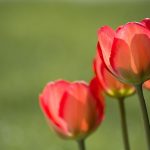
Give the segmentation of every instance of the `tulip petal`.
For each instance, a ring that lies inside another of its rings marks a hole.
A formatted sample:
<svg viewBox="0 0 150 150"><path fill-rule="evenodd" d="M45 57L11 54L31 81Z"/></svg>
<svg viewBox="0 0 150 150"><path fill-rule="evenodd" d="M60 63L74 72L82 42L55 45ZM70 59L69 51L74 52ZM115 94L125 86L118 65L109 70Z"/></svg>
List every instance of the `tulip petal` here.
<svg viewBox="0 0 150 150"><path fill-rule="evenodd" d="M42 109L46 116L47 117L51 120L53 124L59 127L60 127L60 124L56 122L58 121L54 118L49 110L47 103L43 98L44 97L40 96L40 105Z"/></svg>
<svg viewBox="0 0 150 150"><path fill-rule="evenodd" d="M150 39L150 31L142 25L143 24L132 22L130 22L121 27L118 28L120 29L116 31L115 39L116 38L121 39L125 41L129 47L130 47L133 37L138 34L144 34L148 36Z"/></svg>
<svg viewBox="0 0 150 150"><path fill-rule="evenodd" d="M59 114L60 112L60 117L65 121L68 126L67 127L71 134L75 136L78 135L82 136L82 134L84 134L90 129L95 126L95 121L96 121L98 117L96 115L96 103L94 98L90 95L89 90L87 85L83 83L73 83L69 88L69 90L65 93L63 98L61 102L60 109Z"/></svg>
<svg viewBox="0 0 150 150"><path fill-rule="evenodd" d="M40 104L42 109L46 116L47 117L50 119L52 124L54 124L59 127L66 128L63 126L65 126L63 122L61 120L59 116L59 114L58 110L60 105L60 101L65 91L68 87L69 86L69 82L64 81L62 80L58 80L60 81L52 82L48 83L46 87L44 89L41 95L40 96Z"/></svg>
<svg viewBox="0 0 150 150"><path fill-rule="evenodd" d="M104 105L104 99L102 93L104 92L101 84L99 81L98 77L96 77L98 76L94 77L91 81L89 86L91 91L93 95L97 100L98 98L100 102L101 100L101 103L104 107L105 103Z"/></svg>
<svg viewBox="0 0 150 150"><path fill-rule="evenodd" d="M105 26L101 28L98 30L98 40L99 44L98 47L99 45L98 50L99 54L103 56L104 61L107 67L110 68L110 64L109 59L111 54L111 50L113 42L115 35L115 31L109 27L107 26Z"/></svg>
<svg viewBox="0 0 150 150"><path fill-rule="evenodd" d="M130 57L132 58L134 63L135 69L134 69L136 74L140 74L141 76L145 76L150 73L150 39L147 35L143 34L138 34L134 36L131 43L131 47L132 55L134 57Z"/></svg>
<svg viewBox="0 0 150 150"><path fill-rule="evenodd" d="M146 18L141 21L141 22L146 28L150 30L150 18Z"/></svg>
<svg viewBox="0 0 150 150"><path fill-rule="evenodd" d="M131 61L131 57L130 50L126 42L123 40L115 38L114 41L112 48L112 54L111 52L110 62L112 66L113 69L120 79L124 79L124 76L128 76L132 70L131 63L132 63Z"/></svg>
<svg viewBox="0 0 150 150"><path fill-rule="evenodd" d="M102 66L103 64L105 69L106 68L104 64L98 54L99 53L97 53L93 63L96 76L100 82L103 88L105 89L105 84L103 84L104 82L103 83L102 69L103 67ZM96 83L96 80L95 81Z"/></svg>
<svg viewBox="0 0 150 150"><path fill-rule="evenodd" d="M101 59L97 53L94 63L96 75L98 78L100 82L105 90L109 87L116 87L117 81L117 80L111 72L110 74L110 71L105 67L104 63L102 63ZM119 81L118 81L119 83L121 82ZM108 84L109 86L106 85Z"/></svg>

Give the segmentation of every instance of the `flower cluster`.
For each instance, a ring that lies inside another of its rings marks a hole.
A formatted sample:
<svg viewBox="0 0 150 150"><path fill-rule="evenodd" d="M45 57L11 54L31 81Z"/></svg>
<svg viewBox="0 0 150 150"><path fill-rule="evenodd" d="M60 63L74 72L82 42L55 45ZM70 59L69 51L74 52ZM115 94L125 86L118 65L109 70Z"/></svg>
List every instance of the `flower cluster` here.
<svg viewBox="0 0 150 150"><path fill-rule="evenodd" d="M94 76L88 84L83 81L79 81L71 82L63 80L58 80L51 82L47 84L42 92L39 97L40 103L41 108L44 114L47 119L48 123L61 137L70 139L74 139L78 141L79 147L80 150L85 150L84 142L83 141L100 125L104 118L105 108L104 96L106 92L106 94L118 100L120 109L121 118L123 135L123 139L125 146L125 150L129 150L130 149L127 126L124 99L129 96L137 92L139 99L142 112L143 116L143 120L145 128L145 132L148 145L148 150L150 150L150 127L148 115L146 106L143 94L142 86L150 90L150 22L150 18L146 18L140 22L130 22L124 25L119 26L116 30L114 30L108 26L101 27L98 31L98 36L96 56L95 57L93 63Z"/></svg>

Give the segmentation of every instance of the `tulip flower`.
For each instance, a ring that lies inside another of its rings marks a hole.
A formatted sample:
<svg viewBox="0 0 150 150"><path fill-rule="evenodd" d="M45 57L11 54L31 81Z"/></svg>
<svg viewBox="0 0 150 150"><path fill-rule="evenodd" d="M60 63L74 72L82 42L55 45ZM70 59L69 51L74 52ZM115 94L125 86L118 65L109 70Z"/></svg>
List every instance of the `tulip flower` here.
<svg viewBox="0 0 150 150"><path fill-rule="evenodd" d="M126 84L125 84L121 82L109 72L103 63L98 53L97 53L93 63L94 69L96 76L94 79L95 81L95 85L97 81L97 87L99 83L102 87L105 93L111 97L116 98L118 101L120 110L121 120L122 129L123 137L124 142L125 150L130 150L129 142L128 137L127 125L126 118L125 104L124 103L125 97L132 95L135 91L135 88L133 86ZM96 88L94 88L96 89L92 91L98 91L96 90L100 88Z"/></svg>
<svg viewBox="0 0 150 150"><path fill-rule="evenodd" d="M70 82L62 80L56 80L58 81L48 83L39 97L40 103L41 108L48 121L48 122L53 128L61 137L70 139L74 139L78 141L79 147L80 150L84 150L85 148L84 143L84 139L97 128L103 119L104 113L104 106L102 102L103 100L101 96L101 100L96 97L92 92L92 91L88 85L84 82L80 81L74 82Z"/></svg>
<svg viewBox="0 0 150 150"><path fill-rule="evenodd" d="M146 24L150 23L150 19L145 19L147 20L144 20L140 23L134 22L130 22L120 27L115 31L106 25L98 30L98 51L108 69L118 78L123 81L131 83L136 84L142 83L150 78L150 30Z"/></svg>
<svg viewBox="0 0 150 150"><path fill-rule="evenodd" d="M124 25L120 26L115 30L114 30L108 26L104 26L99 29L98 32L98 42L97 47L99 55L101 58L103 62L109 71L120 80L126 83L130 83L134 85L137 91L143 116L143 118L148 144L149 150L150 148L150 125L149 121L148 114L144 98L143 96L142 85L146 80L150 79L150 18L146 18L140 22L130 22Z"/></svg>

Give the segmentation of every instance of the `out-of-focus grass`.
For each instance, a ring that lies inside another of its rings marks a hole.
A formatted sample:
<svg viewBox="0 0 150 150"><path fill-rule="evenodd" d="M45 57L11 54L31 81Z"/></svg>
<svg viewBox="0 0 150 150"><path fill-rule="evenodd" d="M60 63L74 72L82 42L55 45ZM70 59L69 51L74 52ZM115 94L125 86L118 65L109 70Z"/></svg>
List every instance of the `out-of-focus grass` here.
<svg viewBox="0 0 150 150"><path fill-rule="evenodd" d="M69 80L84 80L89 81L93 74L92 71L92 61L95 51L97 36L96 32L99 27L105 25L109 25L114 28L129 21L138 21L150 15L149 9L150 7L150 3L132 3L93 5L58 3L5 3L1 3L0 6L0 150L30 150L34 149L39 150L62 150L77 149L75 143L61 140L49 129L38 105L38 96L45 84L49 81L62 78ZM97 131L87 139L87 148L94 150L104 149L123 150L120 127L117 102L115 100L111 100L107 97L107 104L105 121ZM141 122L141 116L138 110L139 106L136 97L132 96L126 101L127 107L130 140L134 150L142 150L146 149L146 143L143 131L143 125ZM145 92L148 108L150 111L150 100L149 102L150 92Z"/></svg>

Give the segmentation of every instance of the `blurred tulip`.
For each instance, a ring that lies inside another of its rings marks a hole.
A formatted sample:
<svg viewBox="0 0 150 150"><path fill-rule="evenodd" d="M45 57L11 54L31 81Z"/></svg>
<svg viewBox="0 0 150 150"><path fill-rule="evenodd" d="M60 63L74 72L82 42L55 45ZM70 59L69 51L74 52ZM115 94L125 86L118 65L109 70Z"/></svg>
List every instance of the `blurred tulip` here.
<svg viewBox="0 0 150 150"><path fill-rule="evenodd" d="M148 81L144 82L144 86L143 84L144 88L145 88L149 90L150 90L150 80L146 80Z"/></svg>
<svg viewBox="0 0 150 150"><path fill-rule="evenodd" d="M100 57L98 53L97 51L97 53L93 63L94 69L96 76L91 82L92 84L93 82L95 86L92 86L96 88L95 89L93 88L95 92L95 95L98 95L98 91L103 91L98 89L100 89L100 86L106 94L117 99L119 104L120 112L121 124L122 128L122 132L124 144L125 150L130 150L129 140L128 137L128 133L126 117L126 112L124 103L125 97L132 95L135 91L135 89L133 86L125 84L121 82L110 73L107 69Z"/></svg>
<svg viewBox="0 0 150 150"><path fill-rule="evenodd" d="M104 102L103 98L104 100L103 96L104 90L99 81L97 77L95 76L90 82L90 86L89 84L90 88L91 91L97 100L98 98L101 102L102 105L103 103L103 107L105 105Z"/></svg>
<svg viewBox="0 0 150 150"><path fill-rule="evenodd" d="M97 77L105 92L107 94L110 96L118 99L126 97L131 95L135 92L135 88L133 86L126 84L125 84L121 82L109 72L101 60L100 55L99 57L98 52L94 60L94 70Z"/></svg>
<svg viewBox="0 0 150 150"><path fill-rule="evenodd" d="M75 139L78 140L83 139L88 136L91 132L95 130L101 122L103 118L104 114L104 107L103 102L102 104L103 99L99 100L92 92L89 86L84 82L76 81L78 82L70 82L62 80L58 80L58 81L48 83L41 94L39 98L40 100L40 105L48 121L59 135L65 138Z"/></svg>
<svg viewBox="0 0 150 150"><path fill-rule="evenodd" d="M138 84L142 83L150 78L150 19L146 18L140 22L130 22L126 24L121 26L115 31L109 27L105 26L99 29L98 32L98 44L97 46L99 54L102 58L103 61L107 67L109 71L122 81L134 84Z"/></svg>

